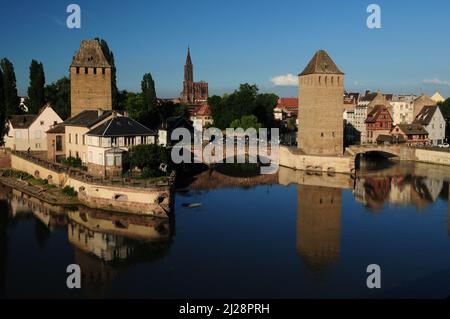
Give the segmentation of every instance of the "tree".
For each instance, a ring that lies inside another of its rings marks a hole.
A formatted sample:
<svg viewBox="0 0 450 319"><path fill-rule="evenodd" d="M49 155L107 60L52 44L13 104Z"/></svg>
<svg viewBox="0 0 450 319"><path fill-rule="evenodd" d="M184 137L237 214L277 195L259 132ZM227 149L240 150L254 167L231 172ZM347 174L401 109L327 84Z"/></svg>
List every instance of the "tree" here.
<svg viewBox="0 0 450 319"><path fill-rule="evenodd" d="M143 107L146 112L151 112L155 110L157 106L157 99L156 95L155 84L150 73L146 73L143 77L141 84Z"/></svg>
<svg viewBox="0 0 450 319"><path fill-rule="evenodd" d="M139 120L143 118L144 114L144 112L142 106L142 97L140 94L136 93L128 92L124 103L124 108L128 113L130 117L136 120Z"/></svg>
<svg viewBox="0 0 450 319"><path fill-rule="evenodd" d="M441 102L438 104L442 113L444 117L445 118L446 118L450 117L450 98L449 98L443 102Z"/></svg>
<svg viewBox="0 0 450 319"><path fill-rule="evenodd" d="M144 124L150 127L155 127L160 123L160 119L157 108L158 104L155 88L155 84L150 73L146 73L143 77L141 84L142 112L142 116L138 120Z"/></svg>
<svg viewBox="0 0 450 319"><path fill-rule="evenodd" d="M7 117L14 114L21 114L20 105L20 100L18 96L16 84L16 78L13 64L9 60L5 58L0 61L0 66L2 70L3 76L4 97L5 111L5 116Z"/></svg>
<svg viewBox="0 0 450 319"><path fill-rule="evenodd" d="M119 109L118 98L119 100L119 94L117 86L116 77L116 70L114 56L113 52L110 50L108 45L106 41L102 39L98 38L95 39L99 42L101 47L104 55L111 67L111 72L112 94L112 105L113 109Z"/></svg>
<svg viewBox="0 0 450 319"><path fill-rule="evenodd" d="M44 64L40 63L33 59L30 66L30 84L28 90L28 104L27 104L30 114L38 114L39 110L45 103L45 93L44 89L45 83L45 77L43 65Z"/></svg>
<svg viewBox="0 0 450 319"><path fill-rule="evenodd" d="M257 117L253 115L250 115L246 116L242 116L241 119L236 119L231 122L230 127L233 128L241 128L245 130L252 128L258 130L262 127L260 123L258 121Z"/></svg>
<svg viewBox="0 0 450 319"><path fill-rule="evenodd" d="M5 128L6 122L6 116L4 98L4 93L3 74L1 67L0 70L0 145L2 145L4 141L3 140L4 134L5 136L6 126Z"/></svg>
<svg viewBox="0 0 450 319"><path fill-rule="evenodd" d="M155 144L151 144L147 145L142 144L133 147L129 149L128 156L128 160L131 167L132 168L138 167L143 173L144 177L154 177L166 175L166 172L170 171L168 167L165 173L161 168L161 164L165 165L170 166L170 162L169 155L167 149L159 145Z"/></svg>
<svg viewBox="0 0 450 319"><path fill-rule="evenodd" d="M256 85L251 85L247 83L240 85L239 89L228 95L221 96L213 96L208 99L208 104L210 107L215 126L222 129L229 127L234 120L242 120L242 117L252 115L256 116L258 123L267 128L272 127L274 123L273 110L277 102L278 97L274 94L258 94L258 89Z"/></svg>
<svg viewBox="0 0 450 319"><path fill-rule="evenodd" d="M70 78L64 77L54 82L49 85L45 86L44 93L45 91L45 99L53 108L63 120L67 119L70 115L70 109L71 105L70 96Z"/></svg>

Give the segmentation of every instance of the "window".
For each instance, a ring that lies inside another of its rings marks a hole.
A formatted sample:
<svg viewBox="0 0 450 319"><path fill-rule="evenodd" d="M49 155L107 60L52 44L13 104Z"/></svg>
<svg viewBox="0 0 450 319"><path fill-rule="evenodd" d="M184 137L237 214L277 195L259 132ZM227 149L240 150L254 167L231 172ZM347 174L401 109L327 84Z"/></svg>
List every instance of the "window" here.
<svg viewBox="0 0 450 319"><path fill-rule="evenodd" d="M71 137L71 133L69 133L69 143L72 143Z"/></svg>
<svg viewBox="0 0 450 319"><path fill-rule="evenodd" d="M78 134L75 134L75 144L78 144Z"/></svg>
<svg viewBox="0 0 450 319"><path fill-rule="evenodd" d="M97 68L94 67L93 70L93 72L96 76L97 72Z"/></svg>
<svg viewBox="0 0 450 319"><path fill-rule="evenodd" d="M56 151L62 151L62 136L58 135L56 137L55 143L55 147Z"/></svg>
<svg viewBox="0 0 450 319"><path fill-rule="evenodd" d="M85 74L88 74L88 68L86 66L85 70Z"/></svg>
<svg viewBox="0 0 450 319"><path fill-rule="evenodd" d="M80 152L76 151L76 156L77 160L79 157L79 153Z"/></svg>
<svg viewBox="0 0 450 319"><path fill-rule="evenodd" d="M106 165L109 166L114 166L114 154L107 154L106 157Z"/></svg>
<svg viewBox="0 0 450 319"><path fill-rule="evenodd" d="M44 126L45 122L44 121L40 121L40 125L43 126Z"/></svg>
<svg viewBox="0 0 450 319"><path fill-rule="evenodd" d="M321 136L322 137L324 137L324 133L322 131Z"/></svg>
<svg viewBox="0 0 450 319"><path fill-rule="evenodd" d="M105 68L102 68L102 74L105 75Z"/></svg>
<svg viewBox="0 0 450 319"><path fill-rule="evenodd" d="M36 143L35 146L36 149L40 149L41 148L41 144L40 143Z"/></svg>
<svg viewBox="0 0 450 319"><path fill-rule="evenodd" d="M78 67L76 67L76 74L79 74L80 72L80 68Z"/></svg>

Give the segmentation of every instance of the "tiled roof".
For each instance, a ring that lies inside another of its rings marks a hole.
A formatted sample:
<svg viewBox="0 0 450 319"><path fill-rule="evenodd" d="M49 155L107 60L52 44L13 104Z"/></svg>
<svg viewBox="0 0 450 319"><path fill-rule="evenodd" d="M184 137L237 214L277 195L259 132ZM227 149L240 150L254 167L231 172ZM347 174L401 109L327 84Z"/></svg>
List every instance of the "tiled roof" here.
<svg viewBox="0 0 450 319"><path fill-rule="evenodd" d="M383 105L376 105L368 115L366 121L364 122L368 123L372 123L376 122L380 114L384 111L388 111L386 107Z"/></svg>
<svg viewBox="0 0 450 319"><path fill-rule="evenodd" d="M97 127L89 131L87 135L116 137L114 136L138 136L153 135L157 135L157 132L148 128L140 123L130 118L121 116L119 117L114 117L106 121Z"/></svg>
<svg viewBox="0 0 450 319"><path fill-rule="evenodd" d="M209 106L206 104L202 104L204 105L201 105L192 110L190 116L210 116L211 114Z"/></svg>
<svg viewBox="0 0 450 319"><path fill-rule="evenodd" d="M86 127L88 128L107 118L112 115L113 110L112 112L111 110L105 111L100 115L99 114L99 110L84 110L78 114L73 117L69 118L63 123L68 126L77 126Z"/></svg>
<svg viewBox="0 0 450 319"><path fill-rule="evenodd" d="M407 135L424 135L424 134L428 135L428 133L424 127L420 124L398 124L397 127L403 132Z"/></svg>
<svg viewBox="0 0 450 319"><path fill-rule="evenodd" d="M63 123L59 123L61 124L58 124L54 126L45 133L49 133L58 134L65 133L65 125Z"/></svg>
<svg viewBox="0 0 450 319"><path fill-rule="evenodd" d="M344 74L337 66L325 50L318 50L315 54L306 67L299 75L320 74Z"/></svg>
<svg viewBox="0 0 450 319"><path fill-rule="evenodd" d="M424 106L422 109L416 117L414 121L414 123L416 123L424 125L428 125L431 121L434 115L438 108L437 104L432 106Z"/></svg>
<svg viewBox="0 0 450 319"><path fill-rule="evenodd" d="M30 127L30 126L34 121L37 117L39 115L12 115L8 118L11 124L14 129L25 129Z"/></svg>

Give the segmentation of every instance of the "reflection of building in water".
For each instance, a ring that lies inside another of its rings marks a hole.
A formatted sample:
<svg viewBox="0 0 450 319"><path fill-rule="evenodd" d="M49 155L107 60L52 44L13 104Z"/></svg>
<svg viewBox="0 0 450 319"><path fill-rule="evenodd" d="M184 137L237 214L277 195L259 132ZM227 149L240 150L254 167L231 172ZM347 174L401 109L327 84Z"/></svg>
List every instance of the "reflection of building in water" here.
<svg viewBox="0 0 450 319"><path fill-rule="evenodd" d="M52 230L56 227L61 227L66 225L67 221L64 209L62 206L55 206L44 202L34 197L30 196L15 189L11 189L11 197L10 201L11 205L11 210L10 210L12 218L17 218L21 215L28 215L32 214L50 230Z"/></svg>
<svg viewBox="0 0 450 319"><path fill-rule="evenodd" d="M118 274L120 269L136 262L151 261L158 259L165 255L170 248L173 231L172 221L141 215L134 215L89 209L81 207L78 211L69 212L68 235L69 241L75 248L75 262L81 266L83 281L82 287L87 295L93 297L102 297L108 291L111 283Z"/></svg>
<svg viewBox="0 0 450 319"><path fill-rule="evenodd" d="M148 241L167 240L171 237L170 222L167 220L148 216L120 214L98 210L89 210L81 207L79 211L68 213L69 220L68 231L69 240L73 245L82 250L93 254L105 261L111 261L123 259L127 259L133 251L133 247L127 244L127 239L143 240Z"/></svg>
<svg viewBox="0 0 450 319"><path fill-rule="evenodd" d="M390 177L385 176L377 177L360 177L356 179L354 193L355 199L360 202L366 207L375 210L381 209L384 204L389 204L402 206L413 205L420 210L437 200L442 190L444 183L442 179L435 179L429 178L406 175Z"/></svg>
<svg viewBox="0 0 450 319"><path fill-rule="evenodd" d="M104 296L109 289L113 281L118 276L118 270L112 266L78 248L75 248L75 263L80 266L82 274L82 288L86 295L94 298Z"/></svg>
<svg viewBox="0 0 450 319"><path fill-rule="evenodd" d="M300 256L304 258L306 263L311 270L321 270L334 263L340 255L341 219L342 195L341 189L324 187L299 185L297 189L298 198L297 225L297 251Z"/></svg>

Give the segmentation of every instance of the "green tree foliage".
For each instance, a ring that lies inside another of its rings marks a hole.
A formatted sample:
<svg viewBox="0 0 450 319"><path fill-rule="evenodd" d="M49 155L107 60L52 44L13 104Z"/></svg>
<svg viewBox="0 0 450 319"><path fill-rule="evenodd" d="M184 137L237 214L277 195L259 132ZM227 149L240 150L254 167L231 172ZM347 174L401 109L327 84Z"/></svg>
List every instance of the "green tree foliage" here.
<svg viewBox="0 0 450 319"><path fill-rule="evenodd" d="M151 112L155 110L157 106L157 99L154 80L153 79L150 73L146 73L145 75L144 73L143 79L141 82L141 90L142 94L143 106L145 112Z"/></svg>
<svg viewBox="0 0 450 319"><path fill-rule="evenodd" d="M444 117L445 118L446 118L450 117L450 98L448 98L448 99L443 102L442 102L438 104L442 113Z"/></svg>
<svg viewBox="0 0 450 319"><path fill-rule="evenodd" d="M213 96L208 99L208 104L210 107L213 119L216 127L223 129L230 127L230 124L235 120L241 121L243 116L255 115L257 119L257 123L259 123L264 127L272 127L274 123L273 113L273 109L276 105L278 97L274 94L259 94L257 86L246 83L245 84L241 84L239 89L228 95L221 96Z"/></svg>
<svg viewBox="0 0 450 319"><path fill-rule="evenodd" d="M236 119L231 122L230 125L231 128L242 128L245 130L250 129L248 128L253 128L257 130L263 126L258 122L258 118L254 115L250 115L246 116L245 115L240 118L241 119Z"/></svg>
<svg viewBox="0 0 450 319"><path fill-rule="evenodd" d="M155 84L150 73L145 73L141 82L141 93L142 105L141 112L142 116L138 120L144 124L150 127L156 127L160 122L160 117L157 109L158 105L158 101L156 95Z"/></svg>
<svg viewBox="0 0 450 319"><path fill-rule="evenodd" d="M70 109L71 105L70 98L70 78L64 77L46 86L44 90L45 94L45 99L53 108L63 120L67 119L70 115Z"/></svg>
<svg viewBox="0 0 450 319"><path fill-rule="evenodd" d="M144 177L156 177L166 175L169 171L170 161L168 151L167 149L163 147L156 144L151 144L147 145L138 145L133 147L129 149L128 157L128 161L131 168L139 168L142 172ZM161 164L165 166L167 164L167 169L165 173L161 168Z"/></svg>
<svg viewBox="0 0 450 319"><path fill-rule="evenodd" d="M44 94L45 78L43 64L33 59L30 66L30 82L28 90L28 103L27 105L29 110L28 113L33 114L37 114L42 106L44 106L45 102L45 92Z"/></svg>
<svg viewBox="0 0 450 319"><path fill-rule="evenodd" d="M142 119L145 113L144 112L142 105L143 103L141 94L137 93L127 92L124 102L124 109L128 112L130 117L134 119L138 120Z"/></svg>
<svg viewBox="0 0 450 319"><path fill-rule="evenodd" d="M6 126L5 128L6 117L6 113L4 97L4 93L3 74L1 67L0 70L0 145L2 145L4 141L3 142L3 138L5 134Z"/></svg>
<svg viewBox="0 0 450 319"><path fill-rule="evenodd" d="M113 109L119 109L119 94L117 86L116 75L116 68L115 64L114 55L112 51L110 49L106 41L102 39L98 38L96 38L100 43L103 53L108 62L111 66L111 71L112 93L112 103Z"/></svg>
<svg viewBox="0 0 450 319"><path fill-rule="evenodd" d="M0 61L0 65L3 75L3 80L5 113L6 117L14 114L18 114L22 113L19 106L20 104L20 100L18 96L16 84L16 78L13 64L9 60L5 58Z"/></svg>

